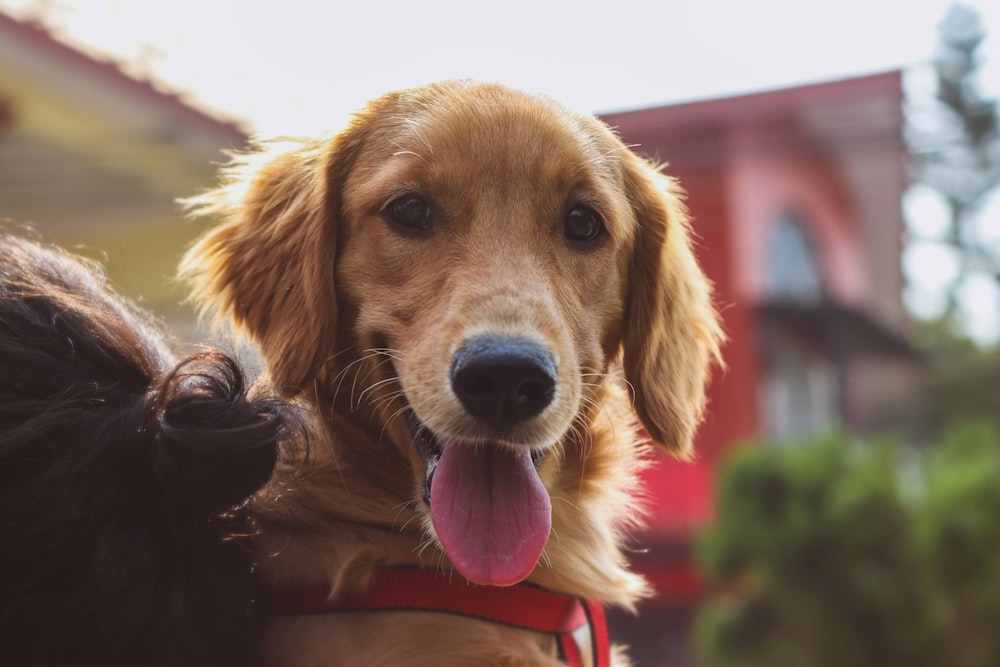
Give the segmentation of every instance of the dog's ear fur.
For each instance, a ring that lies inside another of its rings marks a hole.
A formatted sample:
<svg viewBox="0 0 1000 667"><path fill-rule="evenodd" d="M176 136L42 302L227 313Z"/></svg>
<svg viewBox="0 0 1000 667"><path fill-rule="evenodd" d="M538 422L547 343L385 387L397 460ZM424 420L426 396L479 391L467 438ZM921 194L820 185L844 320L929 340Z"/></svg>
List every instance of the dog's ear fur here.
<svg viewBox="0 0 1000 667"><path fill-rule="evenodd" d="M712 362L720 362L720 347L723 336L711 296L711 286L698 265L691 248L691 231L688 216L676 183L648 162L627 150L624 154L626 187L639 227L631 260L623 339L623 364L626 377L634 389L634 406L642 424L654 442L681 457L690 457L693 437L705 407L705 387Z"/></svg>
<svg viewBox="0 0 1000 667"><path fill-rule="evenodd" d="M253 152L235 156L224 172L221 186L184 202L195 216L208 216L222 221L189 249L181 264L179 276L192 287L192 299L202 313L213 311L220 318L228 316L260 346L273 384L287 395L297 395L311 383L332 352L337 329L334 266L339 208L339 183L347 142L341 137L318 140L258 145Z"/></svg>

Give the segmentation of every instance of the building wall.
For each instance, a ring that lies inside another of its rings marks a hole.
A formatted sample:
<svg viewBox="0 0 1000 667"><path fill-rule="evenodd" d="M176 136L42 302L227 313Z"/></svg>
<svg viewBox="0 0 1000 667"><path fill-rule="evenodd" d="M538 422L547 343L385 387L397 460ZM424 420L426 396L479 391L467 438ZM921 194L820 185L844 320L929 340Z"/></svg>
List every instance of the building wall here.
<svg viewBox="0 0 1000 667"><path fill-rule="evenodd" d="M792 364L792 379L819 380L816 405L846 416L852 426L863 424L875 372L884 380L890 375L868 360L839 367L811 342L782 338L758 320L758 304L768 296L771 233L786 214L795 214L811 239L824 280L824 296L838 303L862 307L897 324L902 323L900 252L903 226L898 204L902 188L899 130L900 79L898 72L737 98L607 115L627 143L655 160L667 163L665 172L677 178L687 194L699 261L712 282L728 339L723 351L727 369L717 372L709 388L709 408L696 444L696 459L689 464L664 458L646 473L646 483L655 504L648 530L639 537L635 567L659 588L662 595L644 605L641 622L615 615L614 627L635 649L639 665L696 664L685 638L701 589L692 559L690 536L713 517L714 478L719 463L733 447L766 434L774 420L768 393L784 381L785 394L799 386L772 368L774 348L788 347L783 361Z"/></svg>
<svg viewBox="0 0 1000 667"><path fill-rule="evenodd" d="M823 276L825 296L835 303L863 308L873 319L898 328L907 322L901 300L902 274L899 260L903 226L899 202L904 182L901 140L901 73L887 73L720 100L610 114L604 118L643 153L668 164L667 169L687 191L703 267L713 281L729 340L724 350L728 370L717 375L711 387L709 413L699 438L699 457L711 461L731 445L765 432L758 398L766 391L763 362L767 335L757 320L757 305L768 296L771 233L786 214L794 214L809 235ZM864 359L841 371L850 391L841 404L855 426L866 423L863 407L877 402L876 395L891 393L899 386L878 387L889 382L891 374ZM675 472L652 476L659 489L667 488ZM801 353L812 354L807 344Z"/></svg>

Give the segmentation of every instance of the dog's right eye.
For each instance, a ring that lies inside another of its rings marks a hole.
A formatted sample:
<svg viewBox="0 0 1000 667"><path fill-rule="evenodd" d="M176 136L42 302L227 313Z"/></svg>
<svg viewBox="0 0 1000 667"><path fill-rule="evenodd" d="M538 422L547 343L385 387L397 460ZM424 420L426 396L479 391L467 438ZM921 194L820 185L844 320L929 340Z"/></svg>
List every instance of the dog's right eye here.
<svg viewBox="0 0 1000 667"><path fill-rule="evenodd" d="M564 222L564 237L571 242L580 246L592 245L600 239L605 233L605 227L601 216L593 209L587 206L580 205L571 209L566 215Z"/></svg>
<svg viewBox="0 0 1000 667"><path fill-rule="evenodd" d="M412 194L407 194L391 201L385 208L383 215L388 221L402 231L407 233L424 232L432 228L430 207L426 201L418 195Z"/></svg>

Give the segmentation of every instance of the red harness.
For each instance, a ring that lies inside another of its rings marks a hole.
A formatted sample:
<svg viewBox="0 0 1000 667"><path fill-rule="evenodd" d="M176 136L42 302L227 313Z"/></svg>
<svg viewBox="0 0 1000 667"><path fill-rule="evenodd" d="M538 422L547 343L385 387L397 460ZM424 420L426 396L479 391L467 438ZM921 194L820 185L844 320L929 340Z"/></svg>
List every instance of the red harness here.
<svg viewBox="0 0 1000 667"><path fill-rule="evenodd" d="M423 611L456 614L552 635L557 638L562 658L571 667L610 667L610 643L603 609L599 603L549 591L527 583L509 587L481 586L469 583L459 576L414 568L380 569L371 587L364 595L343 594L333 599L329 599L329 589L322 587L282 592L273 599L276 614L283 615L375 611ZM581 641L581 635L589 635L589 641Z"/></svg>

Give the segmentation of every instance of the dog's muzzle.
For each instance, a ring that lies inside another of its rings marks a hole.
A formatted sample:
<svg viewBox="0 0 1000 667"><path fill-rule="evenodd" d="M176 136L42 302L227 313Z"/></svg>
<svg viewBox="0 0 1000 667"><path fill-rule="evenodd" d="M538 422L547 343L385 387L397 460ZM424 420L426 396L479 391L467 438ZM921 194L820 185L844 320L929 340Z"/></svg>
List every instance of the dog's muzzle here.
<svg viewBox="0 0 1000 667"><path fill-rule="evenodd" d="M439 436L424 425L411 407L405 411L415 446L427 465L423 496L442 547L460 572L474 583L504 586L515 584L527 577L535 567L548 540L551 527L551 501L537 471L545 452L527 443L512 441L507 435L516 431L516 426L542 414L553 401L557 385L556 362L542 344L523 338L484 335L469 339L454 353L450 374L451 388L468 415L480 425L480 431L494 435L470 438Z"/></svg>

